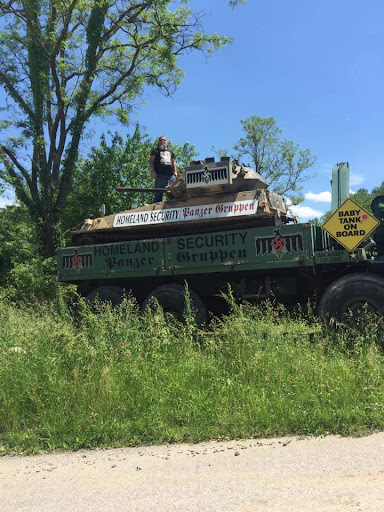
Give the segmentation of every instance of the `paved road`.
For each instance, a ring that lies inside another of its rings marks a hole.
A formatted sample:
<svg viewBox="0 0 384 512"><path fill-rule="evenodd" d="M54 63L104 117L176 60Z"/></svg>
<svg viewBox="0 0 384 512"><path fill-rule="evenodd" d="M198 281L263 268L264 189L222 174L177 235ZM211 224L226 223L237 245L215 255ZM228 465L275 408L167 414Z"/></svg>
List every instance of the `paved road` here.
<svg viewBox="0 0 384 512"><path fill-rule="evenodd" d="M364 438L344 438L334 437L307 439L288 438L204 443L196 445L178 445L47 454L39 456L0 457L0 508L2 512L88 511L187 512L273 512L384 511L384 432Z"/></svg>

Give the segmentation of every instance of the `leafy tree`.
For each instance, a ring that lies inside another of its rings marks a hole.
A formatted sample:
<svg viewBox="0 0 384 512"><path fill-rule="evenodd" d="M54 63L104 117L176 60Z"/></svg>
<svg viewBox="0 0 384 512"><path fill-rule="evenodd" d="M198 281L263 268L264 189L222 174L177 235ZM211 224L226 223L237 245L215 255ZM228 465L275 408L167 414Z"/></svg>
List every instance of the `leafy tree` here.
<svg viewBox="0 0 384 512"><path fill-rule="evenodd" d="M384 180L381 185L373 188L370 194L367 189L363 188L359 189L355 193L350 196L357 204L367 211L371 213L371 204L374 198L380 195L384 195Z"/></svg>
<svg viewBox="0 0 384 512"><path fill-rule="evenodd" d="M87 158L79 162L74 173L74 187L63 210L61 218L61 229L63 233L81 223L87 217L95 217L100 215L99 210L101 204L105 204L107 214L133 208L145 202L152 202L153 194L143 194L139 193L129 194L122 194L115 191L117 187L125 187L144 188L154 186L149 167L150 152L157 142L152 140L147 133L142 134L138 125L132 135L128 135L124 138L116 133L112 136L112 140L108 144L106 136L102 134L100 148L93 148ZM182 145L174 144L169 141L171 147L175 154L177 164L180 169L189 163L196 154L194 147L187 142Z"/></svg>
<svg viewBox="0 0 384 512"><path fill-rule="evenodd" d="M273 117L266 118L253 116L241 121L245 134L234 147L240 158L247 156L251 158L256 171L268 180L273 190L290 198L294 205L303 200L300 194L302 188L301 184L310 177L307 172L314 164L316 160L309 149L302 149L292 141L281 139L281 131L277 126Z"/></svg>
<svg viewBox="0 0 384 512"><path fill-rule="evenodd" d="M0 143L1 177L15 189L17 197L25 204L40 229L44 256L51 256L54 251L54 233L56 224L70 192L81 139L91 117L116 114L122 122L128 122L129 114L136 99L148 85L156 87L170 95L180 82L183 74L178 64L179 57L196 49L209 53L229 42L228 38L204 33L202 26L202 16L187 6L189 0L104 0L0 0L0 18L2 25L0 36L0 84L7 95L6 120L1 125L6 134ZM239 1L233 0L229 4L233 6Z"/></svg>

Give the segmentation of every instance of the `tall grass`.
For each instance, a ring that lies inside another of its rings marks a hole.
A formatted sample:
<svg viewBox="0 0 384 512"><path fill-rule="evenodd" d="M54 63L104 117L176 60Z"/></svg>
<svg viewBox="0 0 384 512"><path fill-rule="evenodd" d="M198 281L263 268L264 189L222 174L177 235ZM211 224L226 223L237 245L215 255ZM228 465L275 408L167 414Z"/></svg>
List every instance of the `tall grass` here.
<svg viewBox="0 0 384 512"><path fill-rule="evenodd" d="M62 305L52 304L22 311L4 303L0 305L0 452L19 451L33 452L44 449L77 449L85 447L131 445L202 440L214 438L239 438L288 434L307 435L335 433L358 434L384 428L384 358L380 346L383 328L379 321L361 321L355 330L340 328L336 331L322 327L315 319L293 318L282 308L267 304L263 307L235 306L228 317L216 321L206 330L198 329L190 318L185 325L171 321L158 310L140 314L134 302L127 301L117 309L106 308L96 313L82 304L74 318Z"/></svg>

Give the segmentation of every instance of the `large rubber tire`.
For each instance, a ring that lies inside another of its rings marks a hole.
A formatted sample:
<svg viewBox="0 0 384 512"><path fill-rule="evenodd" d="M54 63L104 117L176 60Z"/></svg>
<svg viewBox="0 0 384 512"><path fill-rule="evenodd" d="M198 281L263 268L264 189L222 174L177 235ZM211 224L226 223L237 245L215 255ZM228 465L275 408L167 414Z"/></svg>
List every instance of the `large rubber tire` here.
<svg viewBox="0 0 384 512"><path fill-rule="evenodd" d="M165 313L170 313L175 315L178 320L183 321L185 314L185 290L184 286L177 284L170 284L168 285L163 285L151 291L145 299L142 305L143 310L152 303L152 299L155 298L163 309ZM200 297L192 290L188 289L190 300L191 308L194 315L197 325L201 326L206 322L207 316L206 309Z"/></svg>
<svg viewBox="0 0 384 512"><path fill-rule="evenodd" d="M319 303L319 315L324 321L329 322L332 318L336 320L342 321L346 319L346 313L350 310L354 316L360 314L365 304L367 304L368 312L384 315L384 278L376 275L357 273L344 276L331 284L324 292Z"/></svg>
<svg viewBox="0 0 384 512"><path fill-rule="evenodd" d="M113 305L113 306L117 306L122 303L124 297L124 293L122 289L116 286L101 286L96 288L89 293L86 298L87 302L94 303L98 301L102 303L109 303Z"/></svg>

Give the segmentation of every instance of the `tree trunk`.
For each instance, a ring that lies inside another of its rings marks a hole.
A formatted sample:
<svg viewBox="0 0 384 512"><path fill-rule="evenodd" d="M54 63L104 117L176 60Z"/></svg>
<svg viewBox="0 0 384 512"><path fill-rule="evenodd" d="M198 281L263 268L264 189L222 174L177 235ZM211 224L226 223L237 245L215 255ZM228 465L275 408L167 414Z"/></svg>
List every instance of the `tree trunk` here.
<svg viewBox="0 0 384 512"><path fill-rule="evenodd" d="M55 228L54 230L55 224L55 220L52 214L48 214L44 219L43 217L43 222L41 227L42 233L42 254L44 258L48 258L55 255Z"/></svg>

